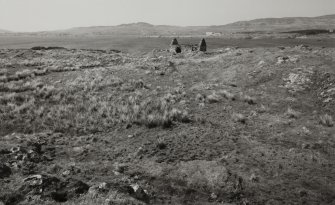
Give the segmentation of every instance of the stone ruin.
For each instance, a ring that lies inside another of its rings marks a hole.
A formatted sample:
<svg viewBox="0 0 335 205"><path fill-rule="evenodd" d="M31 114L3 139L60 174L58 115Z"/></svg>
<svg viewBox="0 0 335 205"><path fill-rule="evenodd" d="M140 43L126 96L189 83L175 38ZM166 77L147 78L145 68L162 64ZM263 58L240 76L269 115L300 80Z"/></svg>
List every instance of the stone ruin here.
<svg viewBox="0 0 335 205"><path fill-rule="evenodd" d="M205 39L203 38L199 44L199 51L206 52L207 50L207 45Z"/></svg>
<svg viewBox="0 0 335 205"><path fill-rule="evenodd" d="M170 46L169 52L170 50L170 52L175 54L183 52L182 51L182 46L183 46L183 50L187 52L194 52L198 51L205 52L207 51L207 46L206 42L204 38L200 41L200 43L196 45L188 44L183 45L181 46L178 42L176 38L174 38L171 43Z"/></svg>
<svg viewBox="0 0 335 205"><path fill-rule="evenodd" d="M181 53L182 49L181 51L181 47L178 42L176 38L174 38L171 43L170 48L170 52L175 53Z"/></svg>

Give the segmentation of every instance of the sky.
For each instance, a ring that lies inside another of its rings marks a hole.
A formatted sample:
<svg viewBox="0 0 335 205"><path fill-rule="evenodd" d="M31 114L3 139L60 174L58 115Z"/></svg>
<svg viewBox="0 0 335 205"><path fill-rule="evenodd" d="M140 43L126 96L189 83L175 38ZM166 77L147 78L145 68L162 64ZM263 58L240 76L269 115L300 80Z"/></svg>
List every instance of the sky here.
<svg viewBox="0 0 335 205"><path fill-rule="evenodd" d="M14 31L40 31L66 29L74 27L95 26L108 26L126 23L145 22L157 25L176 25L185 26L222 25L243 20L250 20L258 18L279 17L311 17L331 14L335 14L335 0L0 0L0 29L4 29Z"/></svg>

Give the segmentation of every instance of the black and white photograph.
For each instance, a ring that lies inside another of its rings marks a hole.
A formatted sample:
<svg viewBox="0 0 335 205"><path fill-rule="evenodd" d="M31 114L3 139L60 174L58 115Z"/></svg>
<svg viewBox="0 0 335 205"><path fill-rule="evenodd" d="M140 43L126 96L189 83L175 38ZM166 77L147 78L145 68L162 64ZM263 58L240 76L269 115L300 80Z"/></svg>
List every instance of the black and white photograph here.
<svg viewBox="0 0 335 205"><path fill-rule="evenodd" d="M335 0L0 0L0 205L335 205Z"/></svg>

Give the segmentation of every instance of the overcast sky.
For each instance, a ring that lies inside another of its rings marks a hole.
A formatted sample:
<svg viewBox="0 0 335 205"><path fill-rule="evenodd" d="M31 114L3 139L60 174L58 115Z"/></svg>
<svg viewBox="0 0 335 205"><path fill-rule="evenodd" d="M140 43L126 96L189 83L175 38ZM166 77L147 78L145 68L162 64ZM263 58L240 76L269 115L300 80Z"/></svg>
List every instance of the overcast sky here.
<svg viewBox="0 0 335 205"><path fill-rule="evenodd" d="M317 16L329 14L335 14L335 0L0 0L0 29L5 29L15 31L35 31L64 29L73 27L88 26L101 26L116 25L125 23L142 22L147 22L153 24L182 25L180 26L193 25L221 25L242 20L251 20L257 18L276 17Z"/></svg>

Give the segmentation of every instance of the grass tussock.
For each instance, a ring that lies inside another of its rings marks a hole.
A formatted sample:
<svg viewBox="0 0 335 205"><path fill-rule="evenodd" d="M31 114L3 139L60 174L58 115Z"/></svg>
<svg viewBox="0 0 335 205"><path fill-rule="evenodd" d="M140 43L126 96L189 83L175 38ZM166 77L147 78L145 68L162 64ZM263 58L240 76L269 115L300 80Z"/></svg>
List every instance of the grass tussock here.
<svg viewBox="0 0 335 205"><path fill-rule="evenodd" d="M143 95L141 91L145 90L145 84L140 80L136 81L130 80L126 81L115 77L104 78L100 75L88 74L87 78L78 78L68 86L64 86L60 88L43 84L37 81L26 82L22 84L12 83L5 88L12 93L0 97L0 111L1 129L6 130L16 130L27 133L48 130L59 132L92 133L107 131L118 125L133 124L150 128L157 127L170 127L177 122L185 123L191 121L188 112L184 109L175 106L181 95L173 95L169 93L161 97L157 96L153 97ZM126 93L115 98L115 93L121 93ZM107 87L110 93L102 92ZM18 92L32 90L28 93Z"/></svg>
<svg viewBox="0 0 335 205"><path fill-rule="evenodd" d="M241 100L244 102L249 103L247 104L252 105L256 104L256 98L248 96L249 95L243 95L242 97L241 95Z"/></svg>
<svg viewBox="0 0 335 205"><path fill-rule="evenodd" d="M213 93L207 96L207 98L208 102L211 103L216 103L220 101L220 96L215 93Z"/></svg>
<svg viewBox="0 0 335 205"><path fill-rule="evenodd" d="M332 116L327 114L320 116L319 121L321 125L328 127L332 127L334 126L334 122Z"/></svg>
<svg viewBox="0 0 335 205"><path fill-rule="evenodd" d="M0 76L6 75L8 72L8 70L4 68L1 68L0 71Z"/></svg>
<svg viewBox="0 0 335 205"><path fill-rule="evenodd" d="M190 120L187 111L178 109L173 107L169 96L165 96L161 98L157 99L148 98L142 102L138 96L132 96L125 100L116 108L119 113L121 121L127 123L132 123L140 125L144 125L150 128L162 126L160 127L169 127L175 122L189 122Z"/></svg>
<svg viewBox="0 0 335 205"><path fill-rule="evenodd" d="M285 113L287 117L291 119L295 119L299 118L300 114L298 111L296 111L289 107L286 112L287 113Z"/></svg>
<svg viewBox="0 0 335 205"><path fill-rule="evenodd" d="M234 101L236 100L236 95L232 93L228 92L230 91L224 90L219 90L221 91L217 92L225 98L229 100Z"/></svg>
<svg viewBox="0 0 335 205"><path fill-rule="evenodd" d="M244 124L247 122L247 117L245 115L238 113L234 113L232 116L232 118L234 122L238 122Z"/></svg>

